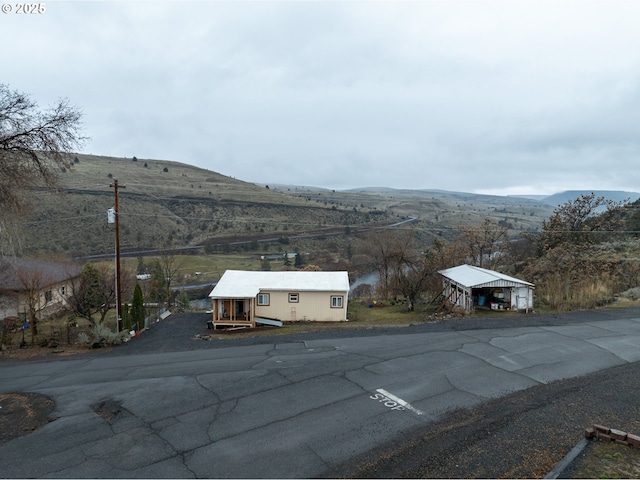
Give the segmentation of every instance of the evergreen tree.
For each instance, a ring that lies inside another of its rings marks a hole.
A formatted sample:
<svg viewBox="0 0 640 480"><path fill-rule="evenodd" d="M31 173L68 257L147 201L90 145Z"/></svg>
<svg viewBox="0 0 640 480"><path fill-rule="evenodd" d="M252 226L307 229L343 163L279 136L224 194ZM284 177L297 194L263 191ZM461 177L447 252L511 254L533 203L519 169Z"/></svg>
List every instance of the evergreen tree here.
<svg viewBox="0 0 640 480"><path fill-rule="evenodd" d="M142 255L138 256L137 270L137 274L140 275L147 273L145 263L144 265L144 260Z"/></svg>
<svg viewBox="0 0 640 480"><path fill-rule="evenodd" d="M150 294L153 301L159 304L163 304L166 300L167 290L167 284L165 276L162 267L157 260L153 265L151 276L151 290Z"/></svg>
<svg viewBox="0 0 640 480"><path fill-rule="evenodd" d="M144 301L142 291L139 284L137 282L134 292L131 309L129 317L132 324L137 324L137 330L143 329L144 325L145 312L144 309Z"/></svg>

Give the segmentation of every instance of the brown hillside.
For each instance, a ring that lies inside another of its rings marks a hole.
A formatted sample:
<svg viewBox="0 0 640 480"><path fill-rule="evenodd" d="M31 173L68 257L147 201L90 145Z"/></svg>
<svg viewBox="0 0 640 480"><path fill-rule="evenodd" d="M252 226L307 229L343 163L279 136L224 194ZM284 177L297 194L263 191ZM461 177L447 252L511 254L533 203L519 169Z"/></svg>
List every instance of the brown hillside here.
<svg viewBox="0 0 640 480"><path fill-rule="evenodd" d="M31 213L19 222L24 254L53 253L77 256L113 253L114 244L113 225L107 224L107 210L114 205L113 179L118 178L122 251L228 244L240 241L262 240L325 232L356 231L360 228L388 225L410 217L419 217L408 228L420 229L426 239L435 235L451 237L459 225L479 224L486 218L510 223L513 235L520 231L538 229L550 213L550 208L532 200L430 191L379 190L339 191L300 187L267 187L242 181L205 169L173 161L79 155L72 156L72 167L60 171L60 190L56 193L35 189L30 193Z"/></svg>

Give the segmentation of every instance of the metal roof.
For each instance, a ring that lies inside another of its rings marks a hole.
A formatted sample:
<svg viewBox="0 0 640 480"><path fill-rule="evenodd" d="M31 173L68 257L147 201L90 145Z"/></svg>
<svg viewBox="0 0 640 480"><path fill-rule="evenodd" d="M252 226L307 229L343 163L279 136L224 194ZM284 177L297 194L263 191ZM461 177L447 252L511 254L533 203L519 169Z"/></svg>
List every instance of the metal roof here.
<svg viewBox="0 0 640 480"><path fill-rule="evenodd" d="M292 292L309 291L325 291L348 292L349 288L348 272L344 271L328 272L306 271L289 271L275 272L226 270L208 297L215 298L252 298L262 291L288 291Z"/></svg>
<svg viewBox="0 0 640 480"><path fill-rule="evenodd" d="M439 271L444 277L461 286L469 288L526 286L535 287L530 283L498 272L465 264L455 267Z"/></svg>
<svg viewBox="0 0 640 480"><path fill-rule="evenodd" d="M32 288L41 289L76 277L81 274L82 267L76 264L66 263L58 263L18 257L0 257L0 290L23 291Z"/></svg>

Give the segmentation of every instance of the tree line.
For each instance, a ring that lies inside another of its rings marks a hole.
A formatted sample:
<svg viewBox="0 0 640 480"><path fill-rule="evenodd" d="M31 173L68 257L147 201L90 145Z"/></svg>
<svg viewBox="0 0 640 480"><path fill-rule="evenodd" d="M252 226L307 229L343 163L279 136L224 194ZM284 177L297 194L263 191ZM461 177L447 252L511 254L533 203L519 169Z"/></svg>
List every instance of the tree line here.
<svg viewBox="0 0 640 480"><path fill-rule="evenodd" d="M640 200L632 203L626 201L616 202L591 193L577 198L557 207L543 226L541 233L521 232L515 237L509 237L508 225L486 219L478 226L459 225L457 236L448 241L436 237L429 243L421 242L416 230L388 230L372 232L361 243L357 265L363 271L369 269L377 273L376 289L369 285L362 285L354 292L355 296L372 296L406 302L408 310L412 310L419 299L429 302L436 298L442 289L442 279L438 271L465 263L518 277L535 284L538 299L553 309L591 308L612 300L614 294L637 286L640 279L640 263L633 254L625 256L624 252L639 251L637 239L640 233Z"/></svg>

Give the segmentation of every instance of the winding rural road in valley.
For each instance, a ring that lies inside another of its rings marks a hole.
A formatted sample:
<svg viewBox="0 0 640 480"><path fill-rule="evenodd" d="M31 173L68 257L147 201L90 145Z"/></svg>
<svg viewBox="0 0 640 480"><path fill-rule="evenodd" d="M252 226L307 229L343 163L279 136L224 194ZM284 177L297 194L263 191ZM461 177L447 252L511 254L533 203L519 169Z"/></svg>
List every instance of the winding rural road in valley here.
<svg viewBox="0 0 640 480"><path fill-rule="evenodd" d="M540 322L517 316L520 326L499 319L478 326L474 323L397 328L393 331L264 337L256 341L195 340L195 333L206 333L203 314L175 315L166 323L189 333L182 338L160 323L138 338L108 353L53 361L0 364L0 392L34 392L51 397L55 401L54 420L32 434L14 439L0 446L2 477L147 478L303 478L338 474L341 465L402 435L443 419L452 409L475 406L495 398L560 379L576 377L640 361L640 315L618 315L614 312L555 322L552 316ZM182 342L186 347L176 352L169 347Z"/></svg>
<svg viewBox="0 0 640 480"><path fill-rule="evenodd" d="M412 216L392 224L377 226L355 226L351 227L353 231L357 231L364 232L374 230L382 230L396 228L406 224L417 221L420 217ZM344 229L330 231L324 231L309 233L286 235L290 240L318 238L330 237L344 235ZM168 249L148 249L146 250L134 250L121 252L122 257L134 257L142 255L156 255L164 253ZM205 245L195 245L182 247L170 248L169 251L175 253L193 253L204 249ZM87 256L77 257L76 260L94 260L113 257L115 253L110 253L86 255ZM238 246L251 244L254 240L239 240L222 243L214 244L216 246L221 246L225 245ZM255 240L260 244L271 243L275 243L281 240L282 236L277 237L266 237Z"/></svg>

